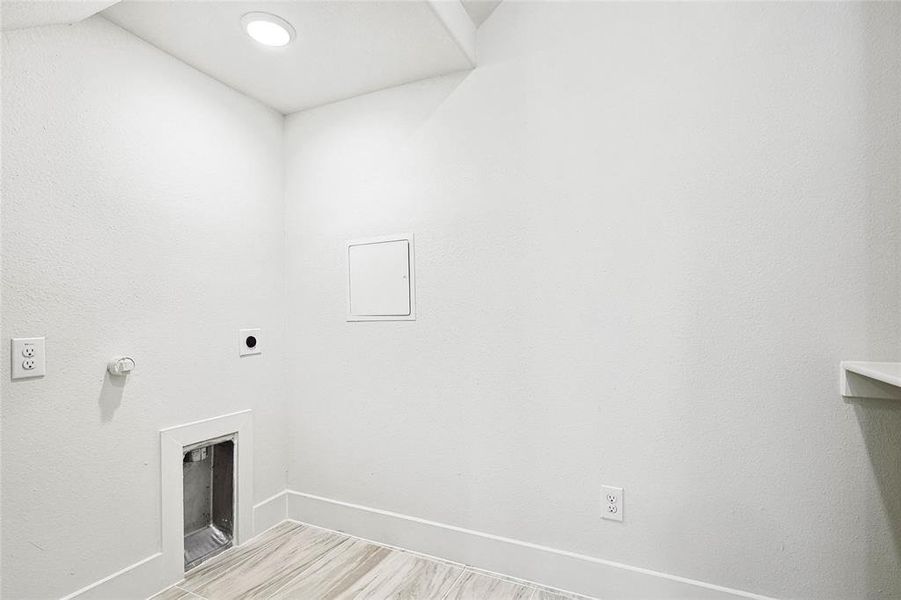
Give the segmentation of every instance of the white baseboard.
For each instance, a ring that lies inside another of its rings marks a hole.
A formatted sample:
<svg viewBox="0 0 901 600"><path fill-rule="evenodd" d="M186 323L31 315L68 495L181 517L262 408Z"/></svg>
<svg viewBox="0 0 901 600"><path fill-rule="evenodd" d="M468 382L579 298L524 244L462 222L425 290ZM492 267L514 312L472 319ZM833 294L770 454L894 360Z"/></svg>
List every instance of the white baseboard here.
<svg viewBox="0 0 901 600"><path fill-rule="evenodd" d="M392 512L334 500L291 490L285 490L253 506L253 536L257 535L288 518L382 543L465 564L481 570L504 574L558 588L604 598L655 600L731 600L737 599L774 600L765 596L504 537ZM167 577L162 553L156 553L67 596L61 600L138 600L146 598L176 582Z"/></svg>
<svg viewBox="0 0 901 600"><path fill-rule="evenodd" d="M165 582L165 562L163 558L163 553L159 552L68 595L60 600L108 600L141 599L146 598L167 586Z"/></svg>
<svg viewBox="0 0 901 600"><path fill-rule="evenodd" d="M158 552L142 560L66 596L60 600L142 600L176 583L166 576L162 552ZM287 491L283 491L253 506L253 537L286 520L287 502Z"/></svg>
<svg viewBox="0 0 901 600"><path fill-rule="evenodd" d="M602 598L657 600L720 600L735 599L774 600L765 596L548 547L387 511L330 499L287 489L287 516L291 519L387 544L469 565L476 568L528 580L549 586Z"/></svg>
<svg viewBox="0 0 901 600"><path fill-rule="evenodd" d="M287 490L284 490L253 506L253 535L256 536L282 522L287 518L287 499L288 495Z"/></svg>

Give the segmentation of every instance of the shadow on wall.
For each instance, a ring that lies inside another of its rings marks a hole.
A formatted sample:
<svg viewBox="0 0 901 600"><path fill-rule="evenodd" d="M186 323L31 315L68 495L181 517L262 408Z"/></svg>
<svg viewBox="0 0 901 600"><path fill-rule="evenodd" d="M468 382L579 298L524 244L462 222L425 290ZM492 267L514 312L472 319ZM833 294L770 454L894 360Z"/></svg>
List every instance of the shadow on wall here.
<svg viewBox="0 0 901 600"><path fill-rule="evenodd" d="M875 479L879 488L882 504L888 521L897 555L901 556L901 402L893 400L862 399L848 402L854 404L854 410L860 425Z"/></svg>
<svg viewBox="0 0 901 600"><path fill-rule="evenodd" d="M98 402L102 422L106 423L112 421L115 413L121 404L127 377L114 377L105 371L103 384L99 395Z"/></svg>

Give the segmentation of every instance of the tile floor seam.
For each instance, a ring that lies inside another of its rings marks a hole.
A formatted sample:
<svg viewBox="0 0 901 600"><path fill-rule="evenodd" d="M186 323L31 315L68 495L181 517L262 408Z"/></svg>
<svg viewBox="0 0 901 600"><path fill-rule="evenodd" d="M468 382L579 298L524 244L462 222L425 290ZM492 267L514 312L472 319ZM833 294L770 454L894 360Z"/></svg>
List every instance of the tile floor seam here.
<svg viewBox="0 0 901 600"><path fill-rule="evenodd" d="M457 577L452 584L445 592L440 600L446 600L454 589L460 582L466 573L469 568L464 565Z"/></svg>
<svg viewBox="0 0 901 600"><path fill-rule="evenodd" d="M178 584L174 584L176 585L172 586L187 593L194 597L199 598L202 600L207 600L206 598L196 593L186 589L182 587Z"/></svg>
<svg viewBox="0 0 901 600"><path fill-rule="evenodd" d="M543 590L550 589L542 584L492 571L487 570L471 565L467 565L467 569L476 574L507 582L537 590Z"/></svg>
<svg viewBox="0 0 901 600"><path fill-rule="evenodd" d="M460 578L465 580L467 573L475 577L473 578L490 580L498 584L505 584L515 588L519 588L527 592L527 596L519 598L522 600L530 600L539 589L529 585L524 585L517 580L504 576L494 576L472 566L467 566ZM452 587L448 595L448 599L453 589Z"/></svg>
<svg viewBox="0 0 901 600"><path fill-rule="evenodd" d="M326 550L319 556L311 561L304 569L292 576L287 577L284 583L279 587L267 594L265 598L271 598L276 597L280 592L293 584L297 576L305 573L320 560L331 552L336 551L349 541L349 537L336 545ZM325 530L341 535L345 535L340 532L332 530Z"/></svg>
<svg viewBox="0 0 901 600"><path fill-rule="evenodd" d="M529 580L527 580L504 574L479 568L472 565L467 565L467 569L472 571L477 574L483 575L498 579L533 589L537 592L544 591L557 596L572 597L564 600L601 600L587 596L560 588L550 586Z"/></svg>
<svg viewBox="0 0 901 600"><path fill-rule="evenodd" d="M327 533L329 537L340 538L337 543L329 546L310 557L308 562L298 569L291 569L284 574L284 580L282 584L264 595L264 599L277 598L284 590L288 590L299 582L301 576L308 576L315 573L322 564L329 565L337 558L341 557L347 546L352 546L350 538L342 533L327 529L312 527L302 523L302 528L310 531L317 529Z"/></svg>

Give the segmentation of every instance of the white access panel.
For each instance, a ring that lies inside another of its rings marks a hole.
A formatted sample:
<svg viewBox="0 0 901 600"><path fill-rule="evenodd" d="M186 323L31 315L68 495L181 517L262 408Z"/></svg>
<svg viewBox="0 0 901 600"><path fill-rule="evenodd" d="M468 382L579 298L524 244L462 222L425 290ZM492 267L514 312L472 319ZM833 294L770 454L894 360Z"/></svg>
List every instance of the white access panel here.
<svg viewBox="0 0 901 600"><path fill-rule="evenodd" d="M348 321L393 320L415 320L415 294L413 260L413 234L401 234L347 242L348 290Z"/></svg>

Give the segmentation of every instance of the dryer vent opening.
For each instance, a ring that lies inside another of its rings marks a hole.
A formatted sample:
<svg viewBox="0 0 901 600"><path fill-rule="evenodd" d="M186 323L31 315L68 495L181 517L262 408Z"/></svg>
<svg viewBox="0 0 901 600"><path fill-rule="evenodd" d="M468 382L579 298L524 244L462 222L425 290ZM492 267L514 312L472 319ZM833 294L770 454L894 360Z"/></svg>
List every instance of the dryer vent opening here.
<svg viewBox="0 0 901 600"><path fill-rule="evenodd" d="M235 526L235 448L233 436L192 444L184 449L183 468L184 554L184 567L186 571L225 550L233 545Z"/></svg>

